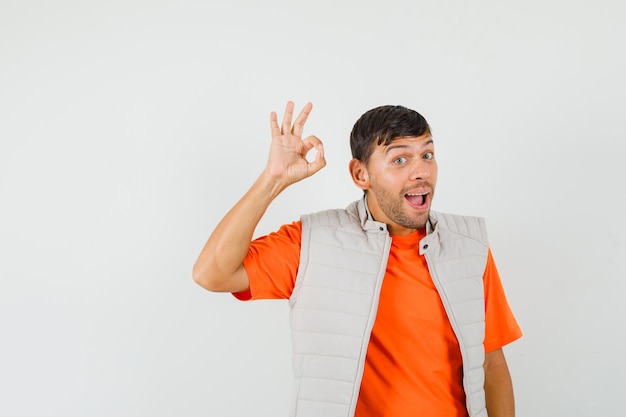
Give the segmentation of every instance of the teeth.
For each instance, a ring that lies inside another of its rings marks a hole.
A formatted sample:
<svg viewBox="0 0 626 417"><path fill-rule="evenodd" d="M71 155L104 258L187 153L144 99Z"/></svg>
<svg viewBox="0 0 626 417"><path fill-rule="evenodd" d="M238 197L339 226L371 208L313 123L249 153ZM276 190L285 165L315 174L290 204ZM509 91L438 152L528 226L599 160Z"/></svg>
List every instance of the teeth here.
<svg viewBox="0 0 626 417"><path fill-rule="evenodd" d="M429 193L424 192L426 193L412 194L406 194L409 196L423 196Z"/></svg>

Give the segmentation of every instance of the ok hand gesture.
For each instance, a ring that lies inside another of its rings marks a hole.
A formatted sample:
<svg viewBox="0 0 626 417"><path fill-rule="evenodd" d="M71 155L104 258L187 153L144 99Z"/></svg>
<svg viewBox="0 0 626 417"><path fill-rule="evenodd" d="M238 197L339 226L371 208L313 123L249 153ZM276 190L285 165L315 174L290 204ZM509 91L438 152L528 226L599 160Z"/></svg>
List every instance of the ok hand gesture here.
<svg viewBox="0 0 626 417"><path fill-rule="evenodd" d="M304 139L301 138L305 123L312 109L312 103L307 103L292 125L294 103L289 101L286 107L282 125L279 126L276 112L271 112L270 121L272 140L266 172L273 181L277 181L283 188L314 174L327 165L324 156L323 145L319 138L310 135ZM314 147L316 151L315 159L311 161L307 160L306 156Z"/></svg>

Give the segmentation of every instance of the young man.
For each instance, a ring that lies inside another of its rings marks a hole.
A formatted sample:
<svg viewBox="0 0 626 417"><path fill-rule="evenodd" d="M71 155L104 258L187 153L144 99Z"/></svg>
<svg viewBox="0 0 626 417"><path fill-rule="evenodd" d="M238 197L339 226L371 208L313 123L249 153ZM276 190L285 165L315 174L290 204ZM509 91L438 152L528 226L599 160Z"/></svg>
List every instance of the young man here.
<svg viewBox="0 0 626 417"><path fill-rule="evenodd" d="M350 137L353 158L348 165L354 184L365 192L362 199L341 210L330 210L303 216L299 222L284 225L276 232L250 242L256 226L273 199L288 186L317 172L325 166L323 144L316 136L300 137L313 105L308 103L292 124L294 103L288 102L281 126L274 111L270 117L272 140L267 166L251 188L220 222L202 250L192 272L196 282L210 291L231 292L241 300L271 298L290 299L295 381L291 415L301 417L431 416L514 417L513 389L502 347L522 336L507 303L487 241L483 219L439 213L430 210L437 178L437 165L429 125L419 113L401 106L382 106L366 112L355 124ZM311 162L305 158L311 149L317 153Z"/></svg>

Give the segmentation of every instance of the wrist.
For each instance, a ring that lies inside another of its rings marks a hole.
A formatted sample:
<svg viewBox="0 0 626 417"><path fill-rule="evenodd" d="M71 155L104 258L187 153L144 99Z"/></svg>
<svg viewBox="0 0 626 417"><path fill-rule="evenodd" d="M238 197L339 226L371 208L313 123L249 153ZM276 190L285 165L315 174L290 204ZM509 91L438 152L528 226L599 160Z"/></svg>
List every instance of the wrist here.
<svg viewBox="0 0 626 417"><path fill-rule="evenodd" d="M257 180L255 184L259 190L261 195L258 197L263 198L269 198L270 201L279 195L289 185L285 181L280 178L273 176L266 170L264 170Z"/></svg>

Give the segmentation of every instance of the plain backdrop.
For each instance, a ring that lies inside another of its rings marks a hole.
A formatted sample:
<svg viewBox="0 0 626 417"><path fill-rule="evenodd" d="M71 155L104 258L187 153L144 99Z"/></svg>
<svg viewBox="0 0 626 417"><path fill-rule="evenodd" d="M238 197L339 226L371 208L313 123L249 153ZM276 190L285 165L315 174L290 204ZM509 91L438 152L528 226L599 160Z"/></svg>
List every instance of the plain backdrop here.
<svg viewBox="0 0 626 417"><path fill-rule="evenodd" d="M291 392L290 341L286 301L237 302L231 295L206 292L192 281L191 268L210 231L253 182L265 165L269 142L269 114L292 99L299 110L308 100L315 106L304 134L315 134L324 141L328 165L322 172L280 194L258 227L257 236L273 230L307 212L345 206L361 195L348 177L349 131L362 112L382 104L401 104L420 111L432 125L440 166L435 210L486 217L492 249L512 308L524 332L523 338L505 348L515 386L518 416L623 416L626 387L626 224L625 219L626 3L620 0L434 1L244 1L124 0L102 1L0 0L0 417L286 416Z"/></svg>

